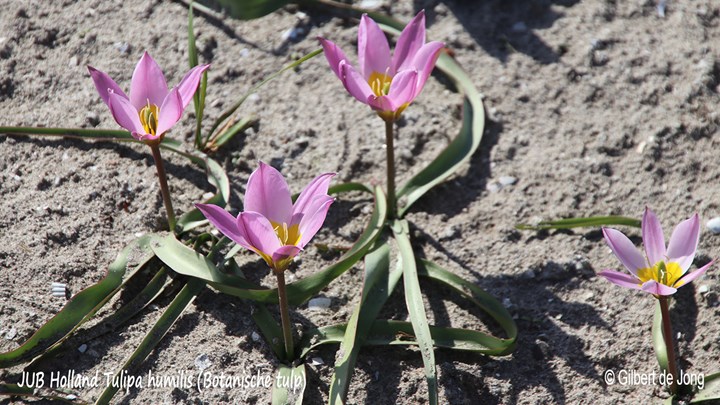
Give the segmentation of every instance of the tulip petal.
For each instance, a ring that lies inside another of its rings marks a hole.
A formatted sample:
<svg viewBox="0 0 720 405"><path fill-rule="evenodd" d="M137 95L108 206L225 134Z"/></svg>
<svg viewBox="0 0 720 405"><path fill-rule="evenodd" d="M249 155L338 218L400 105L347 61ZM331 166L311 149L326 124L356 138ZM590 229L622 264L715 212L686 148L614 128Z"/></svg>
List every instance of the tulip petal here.
<svg viewBox="0 0 720 405"><path fill-rule="evenodd" d="M272 258L273 253L282 246L277 235L268 219L258 212L246 211L239 214L237 220L238 229L244 236L249 243L251 248L262 255L264 259Z"/></svg>
<svg viewBox="0 0 720 405"><path fill-rule="evenodd" d="M111 77L105 73L88 65L87 67L93 81L98 92L105 104L109 106L109 96L111 92L128 99L128 97Z"/></svg>
<svg viewBox="0 0 720 405"><path fill-rule="evenodd" d="M307 213L307 209L308 207L316 196L322 196L327 194L330 182L335 175L335 173L325 173L318 176L309 183L303 190L298 197L293 206L293 216L300 213L302 214Z"/></svg>
<svg viewBox="0 0 720 405"><path fill-rule="evenodd" d="M133 137L140 139L139 137L146 134L140 120L138 111L130 103L128 99L118 94L112 93L109 96L109 100L108 105L114 118L119 125L132 133Z"/></svg>
<svg viewBox="0 0 720 405"><path fill-rule="evenodd" d="M239 231L236 218L219 206L211 204L194 204L201 212L221 233L229 238L239 245L249 249L252 247L243 234Z"/></svg>
<svg viewBox="0 0 720 405"><path fill-rule="evenodd" d="M373 72L392 75L395 72L390 72L391 65L390 50L387 38L380 28L366 13L362 15L358 31L358 54L359 66L366 83Z"/></svg>
<svg viewBox="0 0 720 405"><path fill-rule="evenodd" d="M145 52L135 68L132 78L130 93L130 100L133 106L139 111L149 103L159 106L168 95L168 87L163 73L159 66L149 54Z"/></svg>
<svg viewBox="0 0 720 405"><path fill-rule="evenodd" d="M700 226L698 214L696 213L690 218L677 225L672 234L668 245L667 254L669 261L675 261L680 265L684 272L688 270L694 258L699 241L699 230Z"/></svg>
<svg viewBox="0 0 720 405"><path fill-rule="evenodd" d="M414 70L406 70L394 77L387 96L392 104L392 111L396 111L402 106L411 102L414 98L416 94L416 88L418 77L418 72Z"/></svg>
<svg viewBox="0 0 720 405"><path fill-rule="evenodd" d="M418 51L425 43L425 13L422 9L403 30L398 39L393 54L392 61L393 73L398 72L403 69L411 67L415 56Z"/></svg>
<svg viewBox="0 0 720 405"><path fill-rule="evenodd" d="M648 267L645 259L628 238L622 232L609 228L603 228L603 233L606 241L615 255L630 272L632 274L637 276L637 269Z"/></svg>
<svg viewBox="0 0 720 405"><path fill-rule="evenodd" d="M341 49L334 43L321 37L317 37L321 44L323 48L324 54L332 70L336 75L336 76L342 80L342 73L340 67L340 61L347 61L347 58Z"/></svg>
<svg viewBox="0 0 720 405"><path fill-rule="evenodd" d="M182 104L182 110L184 110L190 102L191 102L200 82L202 75L211 65L206 64L204 65L199 65L189 70L177 86Z"/></svg>
<svg viewBox="0 0 720 405"><path fill-rule="evenodd" d="M419 73L418 83L416 87L416 96L421 92L425 84L435 65L440 54L440 50L446 45L441 42L434 41L426 44L417 52L413 61L413 66Z"/></svg>
<svg viewBox="0 0 720 405"><path fill-rule="evenodd" d="M391 112L395 111L394 105L391 99L387 96L382 96L378 97L373 95L367 100L367 104L371 106L374 110Z"/></svg>
<svg viewBox="0 0 720 405"><path fill-rule="evenodd" d="M611 270L605 270L597 274L613 283L622 287L637 289L641 288L639 281L637 278L631 275Z"/></svg>
<svg viewBox="0 0 720 405"><path fill-rule="evenodd" d="M653 265L665 259L666 252L664 235L659 221L654 213L650 209L646 207L642 220L642 238L649 264Z"/></svg>
<svg viewBox="0 0 720 405"><path fill-rule="evenodd" d="M294 257L302 250L300 247L293 245L283 245L272 254L272 258L274 262L278 262L290 258Z"/></svg>
<svg viewBox="0 0 720 405"><path fill-rule="evenodd" d="M182 115L183 109L181 97L178 88L174 88L163 101L161 107L160 105L158 122L156 132L156 136L160 136L172 127L176 123L178 122Z"/></svg>
<svg viewBox="0 0 720 405"><path fill-rule="evenodd" d="M347 91L358 100L366 104L369 104L369 100L375 98L375 96L368 82L349 64L345 61L340 62L341 79Z"/></svg>
<svg viewBox="0 0 720 405"><path fill-rule="evenodd" d="M308 207L308 212L305 213L299 221L299 231L301 236L299 244L300 247L304 247L314 236L318 231L324 222L330 206L334 201L333 197L320 195L316 197Z"/></svg>
<svg viewBox="0 0 720 405"><path fill-rule="evenodd" d="M678 288L693 281L705 273L708 268L715 262L711 261L704 266L694 271L687 274L676 282L674 286Z"/></svg>
<svg viewBox="0 0 720 405"><path fill-rule="evenodd" d="M282 174L272 167L260 161L260 167L253 172L248 180L244 201L245 211L253 211L261 214L269 220L279 224L285 223L290 225L293 209L290 191L288 186Z"/></svg>
<svg viewBox="0 0 720 405"><path fill-rule="evenodd" d="M659 296L666 296L674 294L678 289L668 286L667 286L654 280L649 280L642 285L641 289L646 292Z"/></svg>

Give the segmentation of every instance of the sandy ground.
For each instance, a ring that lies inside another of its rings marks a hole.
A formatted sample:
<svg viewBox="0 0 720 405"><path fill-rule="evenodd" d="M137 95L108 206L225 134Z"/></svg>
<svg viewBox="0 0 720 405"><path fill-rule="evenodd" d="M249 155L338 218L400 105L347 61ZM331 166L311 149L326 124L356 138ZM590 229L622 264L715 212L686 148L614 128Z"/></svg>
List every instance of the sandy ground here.
<svg viewBox="0 0 720 405"><path fill-rule="evenodd" d="M410 213L416 244L427 256L502 299L516 318L520 332L517 351L504 359L436 351L442 403L657 403L667 396L660 385L605 384L607 370L650 374L658 369L651 345L652 296L615 287L595 274L603 269L620 267L596 230L535 233L514 231L514 224L561 217L615 214L639 217L647 204L658 213L666 230L698 211L704 222L720 214L716 182L720 177L716 156L720 75L720 5L710 0L668 1L663 18L652 1L423 1L383 2L383 10L406 22L422 7L427 11L429 38L446 42L484 95L489 120L480 149L456 177L427 194ZM145 146L0 136L0 352L14 349L63 306L66 300L50 296L50 282L63 282L75 293L99 280L118 251L138 235L162 230L163 211L151 155ZM0 119L1 125L118 128L97 94L84 65L90 64L111 74L126 90L136 61L147 49L164 69L171 86L187 71L185 5L167 1L3 1L0 7ZM215 155L231 176L234 207L241 202L245 183L258 158L280 168L296 191L322 171L337 171L339 181L383 182L383 122L347 95L320 56L264 88L241 108L238 115L256 114L259 124ZM210 63L207 115L212 119L257 81L295 58L316 49L319 34L353 50L357 22L314 11L305 16L292 6L270 16L252 22L196 17L201 62ZM252 305L207 289L201 294L138 373L197 373L196 358L206 354L213 374L273 373L278 364L267 344L253 339ZM418 171L457 134L462 97L434 77L398 124L397 151L400 183ZM683 370L691 374L720 372L719 270L713 267L704 278L679 290L672 308ZM414 349L374 348L362 350L351 388L349 403L422 403L427 396L420 354ZM45 367L48 372L72 369L88 375L114 371L136 346L170 300L166 296L118 332L88 341L86 352L73 351ZM268 389L204 390L178 388L133 390L116 400L144 403L268 403ZM329 310L296 309L292 320L306 328L347 320L357 300L362 274L359 264L320 294L333 300ZM346 246L357 237L368 217L369 201L358 195L341 196L316 240ZM475 309L432 284L423 284L430 319L440 325L494 330ZM202 172L178 156L165 154L176 209L182 213L211 189ZM307 404L325 401L336 349L327 347L310 354L319 364L308 367ZM309 247L290 279L306 276L335 260ZM703 228L696 266L719 256L720 238ZM244 270L267 285L274 284L263 263L243 252ZM169 135L190 145L193 119L188 115ZM406 319L401 295L395 295L383 316ZM75 389L81 399L94 401L101 389ZM282 33L300 27L299 36L285 40ZM503 176L513 176L515 184L501 186ZM0 380L7 380L14 370L0 370ZM639 231L628 230L639 245Z"/></svg>

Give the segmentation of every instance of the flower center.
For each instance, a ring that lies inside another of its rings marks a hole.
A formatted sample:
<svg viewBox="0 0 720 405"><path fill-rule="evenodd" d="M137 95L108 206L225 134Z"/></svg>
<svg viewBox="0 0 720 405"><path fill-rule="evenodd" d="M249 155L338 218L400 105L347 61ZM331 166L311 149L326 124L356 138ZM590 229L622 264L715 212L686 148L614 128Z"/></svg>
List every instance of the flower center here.
<svg viewBox="0 0 720 405"><path fill-rule="evenodd" d="M298 245L300 241L301 237L301 233L299 231L299 225L297 224L293 225L289 227L286 223L282 223L282 224L270 221L273 227L278 238L283 245Z"/></svg>
<svg viewBox="0 0 720 405"><path fill-rule="evenodd" d="M675 285L682 276L683 272L681 267L678 263L674 262L665 263L665 262L661 260L655 264L652 268L643 268L638 270L638 277L642 284L650 280L654 280L669 287L679 287L681 285Z"/></svg>
<svg viewBox="0 0 720 405"><path fill-rule="evenodd" d="M374 94L379 97L388 94L392 80L392 77L386 74L377 72L373 72L370 76L368 82Z"/></svg>
<svg viewBox="0 0 720 405"><path fill-rule="evenodd" d="M159 107L154 104L150 104L148 100L148 103L139 113L141 123L146 133L152 135L156 135L159 113Z"/></svg>

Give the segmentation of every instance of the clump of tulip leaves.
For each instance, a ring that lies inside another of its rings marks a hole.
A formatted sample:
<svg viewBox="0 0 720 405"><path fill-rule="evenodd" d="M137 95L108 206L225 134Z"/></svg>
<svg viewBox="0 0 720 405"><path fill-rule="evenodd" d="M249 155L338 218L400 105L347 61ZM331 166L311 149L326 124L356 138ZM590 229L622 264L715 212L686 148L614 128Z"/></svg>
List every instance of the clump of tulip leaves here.
<svg viewBox="0 0 720 405"><path fill-rule="evenodd" d="M323 326L303 332L292 357L287 355L283 343L283 331L266 305L278 304L278 291L258 285L245 278L234 258L239 249L226 237L219 238L197 229L208 223L198 209L189 210L179 217L171 234L152 233L138 238L120 252L103 279L75 295L56 316L48 321L17 349L0 354L0 367L5 368L23 364L28 372L50 357L120 327L162 295L174 297L160 318L116 372L133 375L196 296L208 287L256 305L253 318L267 343L281 362L278 375L305 375L304 359L310 351L322 345L340 345L329 393L329 403L344 403L361 346L420 346L430 403L438 403L434 348L465 351L494 356L506 355L514 351L517 328L508 311L493 297L472 283L415 254L405 214L412 205L433 187L453 175L478 147L483 133L485 117L480 95L461 67L447 54L441 54L436 66L465 96L462 126L457 136L434 160L399 188L395 194L399 203L395 215L389 215L388 199L382 188L358 183L337 184L328 191L335 195L352 191L366 193L374 198L373 213L359 238L335 263L307 277L287 285L287 300L291 306L301 306L359 261L364 260L364 275L360 300L347 323ZM210 155L255 122L254 118L234 118L244 100L268 81L321 53L319 49L291 63L255 86L220 116L207 133L202 132L207 72L203 76L193 100L196 122L193 150L187 152L178 141L165 137L159 144L159 149L182 156L206 172L208 181L215 189L215 194L203 203L226 207L229 200L230 186L227 175ZM473 330L428 325L419 284L419 276L449 288L490 315L506 333L504 339ZM112 130L57 128L0 127L0 133L11 135L52 136L118 142L138 142L128 131ZM378 319L378 314L402 278L410 322ZM61 399L67 399L63 393L39 391L2 382L0 394ZM86 326L96 313L120 292L132 292L134 296L93 326ZM295 388L273 387L272 401L277 404L302 402L304 385ZM259 7L262 12L240 14L247 18L265 15L286 3L275 1L232 2L239 7ZM193 8L208 11L201 6L191 4L188 22L190 67L199 66L193 30ZM404 25L384 15L369 13L385 31L395 35ZM343 4L323 1L323 5L358 17L363 11ZM111 385L103 391L96 403L108 403L119 389ZM129 285L143 285L139 291L130 291Z"/></svg>

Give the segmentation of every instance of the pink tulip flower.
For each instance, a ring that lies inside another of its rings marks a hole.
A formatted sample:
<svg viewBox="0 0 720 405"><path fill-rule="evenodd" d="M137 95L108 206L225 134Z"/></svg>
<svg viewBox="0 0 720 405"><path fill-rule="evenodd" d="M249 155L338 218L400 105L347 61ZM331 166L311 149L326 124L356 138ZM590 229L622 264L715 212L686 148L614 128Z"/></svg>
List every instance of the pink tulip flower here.
<svg viewBox="0 0 720 405"><path fill-rule="evenodd" d="M433 69L444 43L440 42L425 43L425 13L421 10L405 28L398 39L394 52L391 56L388 40L378 25L366 15L362 16L358 32L358 52L359 72L350 64L345 55L336 44L318 36L330 66L350 94L358 100L370 106L382 118L387 121L397 120L403 111L419 94Z"/></svg>
<svg viewBox="0 0 720 405"><path fill-rule="evenodd" d="M672 295L682 286L691 282L703 274L712 265L713 261L692 272L687 273L694 259L698 247L700 222L697 214L679 224L672 233L669 243L666 249L664 236L661 226L656 216L650 209L646 208L642 220L642 237L645 248L645 256L640 253L626 236L617 230L603 227L603 233L606 241L615 255L631 274L627 274L610 270L606 270L598 273L613 283L623 287L638 289L652 294L657 297Z"/></svg>
<svg viewBox="0 0 720 405"><path fill-rule="evenodd" d="M219 206L208 204L195 204L205 217L225 235L238 244L259 254L276 273L283 272L297 255L319 230L325 220L327 212L334 199L327 194L329 184L335 173L324 173L312 180L300 194L293 205L287 183L282 174L267 164L260 162L260 167L251 174L246 189L244 205L245 210L235 218Z"/></svg>
<svg viewBox="0 0 720 405"><path fill-rule="evenodd" d="M108 106L114 118L119 125L129 131L135 139L148 142L159 142L167 131L180 119L184 110L193 98L203 73L210 65L200 65L195 67L188 72L177 86L169 90L162 70L151 56L146 51L135 68L131 81L130 96L126 95L109 75L88 65L88 69L98 92L103 100Z"/></svg>

